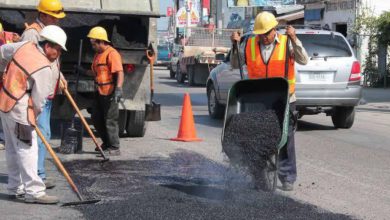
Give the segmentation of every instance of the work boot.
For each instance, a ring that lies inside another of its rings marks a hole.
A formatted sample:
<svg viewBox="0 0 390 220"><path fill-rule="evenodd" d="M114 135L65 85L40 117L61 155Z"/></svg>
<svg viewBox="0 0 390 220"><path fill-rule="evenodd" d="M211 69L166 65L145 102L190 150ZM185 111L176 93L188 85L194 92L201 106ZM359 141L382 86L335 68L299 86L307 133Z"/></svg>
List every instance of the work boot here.
<svg viewBox="0 0 390 220"><path fill-rule="evenodd" d="M39 197L29 197L25 198L25 203L30 203L47 204L55 204L59 202L59 199L55 196L50 196L45 194Z"/></svg>
<svg viewBox="0 0 390 220"><path fill-rule="evenodd" d="M281 189L284 191L293 191L294 187L293 188L293 183L287 182L283 182L282 185Z"/></svg>
<svg viewBox="0 0 390 220"><path fill-rule="evenodd" d="M120 149L116 147L110 147L106 149L105 148L104 153L109 155L112 156L120 156Z"/></svg>
<svg viewBox="0 0 390 220"><path fill-rule="evenodd" d="M44 180L43 178L43 181L46 187L46 189L51 189L55 187L57 185L53 182L55 181L49 178L45 178Z"/></svg>

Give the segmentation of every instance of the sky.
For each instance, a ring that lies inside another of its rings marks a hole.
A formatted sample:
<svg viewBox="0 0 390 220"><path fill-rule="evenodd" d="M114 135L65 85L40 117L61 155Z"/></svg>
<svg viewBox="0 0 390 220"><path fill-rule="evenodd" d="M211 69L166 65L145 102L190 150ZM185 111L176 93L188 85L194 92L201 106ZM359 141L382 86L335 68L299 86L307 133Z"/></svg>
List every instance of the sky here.
<svg viewBox="0 0 390 220"><path fill-rule="evenodd" d="M169 6L173 7L174 3L174 1L172 0L159 0L160 4L160 13L166 15L166 11ZM167 30L168 22L168 18L166 17L162 17L164 18L159 18L157 24L157 29L160 30Z"/></svg>

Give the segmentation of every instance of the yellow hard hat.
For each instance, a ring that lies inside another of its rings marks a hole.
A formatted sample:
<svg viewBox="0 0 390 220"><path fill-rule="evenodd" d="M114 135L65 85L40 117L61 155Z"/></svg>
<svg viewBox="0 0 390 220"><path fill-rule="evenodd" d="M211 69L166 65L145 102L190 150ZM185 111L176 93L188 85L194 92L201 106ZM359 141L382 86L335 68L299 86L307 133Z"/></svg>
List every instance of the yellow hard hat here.
<svg viewBox="0 0 390 220"><path fill-rule="evenodd" d="M64 10L62 4L60 0L40 0L40 1L37 7L37 10L42 13L47 14L56 18L61 19L65 17L66 16L64 12Z"/></svg>
<svg viewBox="0 0 390 220"><path fill-rule="evenodd" d="M1 22L0 24L0 32L4 31L3 30L3 27Z"/></svg>
<svg viewBox="0 0 390 220"><path fill-rule="evenodd" d="M257 15L255 21L253 34L264 34L266 33L277 26L278 24L278 22L273 14L269 12L262 12Z"/></svg>
<svg viewBox="0 0 390 220"><path fill-rule="evenodd" d="M92 28L87 36L89 38L93 39L102 40L107 42L111 42L108 39L107 33L105 29L102 27L99 26Z"/></svg>

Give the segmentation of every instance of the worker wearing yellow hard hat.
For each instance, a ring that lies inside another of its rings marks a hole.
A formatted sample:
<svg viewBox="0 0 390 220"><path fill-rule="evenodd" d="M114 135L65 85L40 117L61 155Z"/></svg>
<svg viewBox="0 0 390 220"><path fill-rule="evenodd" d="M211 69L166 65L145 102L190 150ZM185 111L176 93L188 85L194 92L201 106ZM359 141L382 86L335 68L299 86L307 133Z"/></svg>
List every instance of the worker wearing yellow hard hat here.
<svg viewBox="0 0 390 220"><path fill-rule="evenodd" d="M111 42L108 39L107 31L102 27L98 26L93 28L92 28L87 36L88 38L93 39L106 41L107 42Z"/></svg>
<svg viewBox="0 0 390 220"><path fill-rule="evenodd" d="M37 8L38 11L42 13L47 14L56 18L61 19L65 17L64 9L63 8L62 3L58 0L41 0L38 5Z"/></svg>
<svg viewBox="0 0 390 220"><path fill-rule="evenodd" d="M60 20L67 16L65 15L63 6L60 0L40 0L36 8L38 12L38 16L33 22L29 24L25 24L26 27L21 37L21 41L30 41L38 45L40 41L45 41L50 40L42 38L41 31L46 27L52 25L58 25ZM52 101L54 98L57 91L59 85L66 85L63 87L67 87L67 82L64 77L60 70L60 65L58 59L51 63L51 67L53 75L58 80L54 82L51 86L56 89L53 89L54 92L46 99L45 105L38 119L38 126L41 131L43 131L43 134L46 140L50 140L51 129L50 126L50 114L52 106ZM55 185L52 179L46 177L45 162L46 148L40 138L38 138L38 174L40 178L44 181L46 188L53 188ZM64 50L66 45L61 45ZM57 82L61 79L62 83Z"/></svg>
<svg viewBox="0 0 390 220"><path fill-rule="evenodd" d="M231 37L232 43L240 42L242 43L239 49L239 53L242 53L242 57L247 67L247 77L251 79L266 78L273 78L277 77L286 79L289 83L290 105L290 111L294 113L296 109L295 100L295 62L304 65L308 63L308 55L301 42L296 36L295 29L291 26L286 27L285 35L277 32L278 21L272 13L265 11L260 13L256 17L253 32L253 34L242 38L238 32L234 32ZM293 185L296 180L297 173L296 169L295 150L295 141L294 141L296 121L296 114L290 114L290 122L288 132L288 140L286 145L279 151L279 169L278 174L279 178L282 183L282 190L289 191L293 190ZM237 51L232 51L231 63L234 68L238 68L237 55Z"/></svg>
<svg viewBox="0 0 390 220"><path fill-rule="evenodd" d="M103 142L102 149L108 154L112 156L116 156L120 155L120 145L118 131L119 107L118 105L121 100L123 94L122 87L124 79L124 74L121 55L117 50L110 45L107 32L103 27L97 26L90 30L87 36L90 40L91 46L96 53L90 70L86 70L82 67L78 67L79 73L90 75L95 77L95 83L97 90L95 97L95 101L92 110L92 121Z"/></svg>

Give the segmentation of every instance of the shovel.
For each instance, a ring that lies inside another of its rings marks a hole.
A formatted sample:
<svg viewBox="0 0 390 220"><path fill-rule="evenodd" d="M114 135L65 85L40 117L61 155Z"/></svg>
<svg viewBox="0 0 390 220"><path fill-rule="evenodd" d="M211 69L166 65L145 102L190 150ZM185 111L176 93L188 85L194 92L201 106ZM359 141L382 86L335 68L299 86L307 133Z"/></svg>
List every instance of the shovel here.
<svg viewBox="0 0 390 220"><path fill-rule="evenodd" d="M109 161L109 158L106 157L101 147L98 143L96 138L92 131L88 125L88 124L84 117L77 106L77 105L75 102L67 89L68 88L64 88L63 91L73 107L76 112L80 118L84 126L87 130L89 134L103 158L103 162ZM64 86L62 82L61 81L61 86L64 87Z"/></svg>
<svg viewBox="0 0 390 220"><path fill-rule="evenodd" d="M160 121L161 119L161 111L160 104L154 102L153 98L154 96L154 86L153 71L153 67L156 56L154 52L150 50L147 50L146 53L148 60L149 58L150 64L150 87L151 91L150 100L150 104L146 104L145 107L145 120L148 121Z"/></svg>
<svg viewBox="0 0 390 220"><path fill-rule="evenodd" d="M60 170L69 184L73 190L77 195L80 201L65 203L61 206L68 206L86 204L92 204L101 201L100 199L86 200L84 200L74 182L66 170L58 157L53 150L49 143L48 143L38 127L39 126L35 126L35 130L40 138L44 144L47 150L53 158L56 165Z"/></svg>

